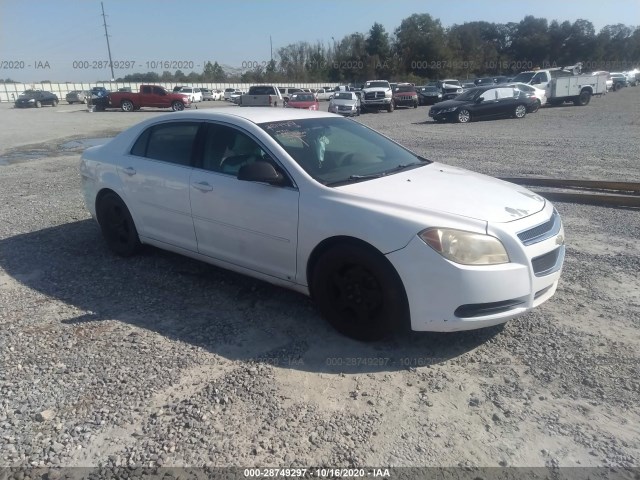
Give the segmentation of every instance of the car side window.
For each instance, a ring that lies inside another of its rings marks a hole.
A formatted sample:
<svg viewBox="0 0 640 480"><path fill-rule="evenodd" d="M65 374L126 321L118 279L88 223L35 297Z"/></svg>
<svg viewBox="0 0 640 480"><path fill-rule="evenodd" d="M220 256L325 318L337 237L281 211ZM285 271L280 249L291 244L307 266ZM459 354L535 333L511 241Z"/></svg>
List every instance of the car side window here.
<svg viewBox="0 0 640 480"><path fill-rule="evenodd" d="M547 82L547 77L545 72L540 72L536 74L535 74L533 78L532 79L531 84L539 84L543 82Z"/></svg>
<svg viewBox="0 0 640 480"><path fill-rule="evenodd" d="M203 148L202 169L236 176L240 168L244 165L262 160L268 157L267 153L260 147L258 143L245 133L230 126L214 124L209 124L205 135Z"/></svg>
<svg viewBox="0 0 640 480"><path fill-rule="evenodd" d="M144 86L143 88L142 86L142 93L146 94L150 94L152 91L152 87L148 86Z"/></svg>
<svg viewBox="0 0 640 480"><path fill-rule="evenodd" d="M484 101L494 101L498 99L497 89L490 89L481 94L484 99Z"/></svg>
<svg viewBox="0 0 640 480"><path fill-rule="evenodd" d="M163 89L159 87L153 87L153 93L157 95L162 95L163 93Z"/></svg>
<svg viewBox="0 0 640 480"><path fill-rule="evenodd" d="M497 98L498 100L507 99L511 99L517 96L516 90L513 88L498 88L497 90L496 88Z"/></svg>
<svg viewBox="0 0 640 480"><path fill-rule="evenodd" d="M200 124L197 122L171 122L162 124L156 125L148 129L139 137L131 151L133 155L143 156L151 159L158 160L190 167L195 140Z"/></svg>

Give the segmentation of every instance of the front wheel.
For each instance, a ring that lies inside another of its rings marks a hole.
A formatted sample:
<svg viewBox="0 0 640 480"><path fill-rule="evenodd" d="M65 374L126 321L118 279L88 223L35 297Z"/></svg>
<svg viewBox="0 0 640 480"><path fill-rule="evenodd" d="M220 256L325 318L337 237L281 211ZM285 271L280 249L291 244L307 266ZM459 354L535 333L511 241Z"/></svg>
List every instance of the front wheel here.
<svg viewBox="0 0 640 480"><path fill-rule="evenodd" d="M416 109L418 108L418 102L415 102L413 106L415 110Z"/></svg>
<svg viewBox="0 0 640 480"><path fill-rule="evenodd" d="M127 207L123 201L117 194L111 192L105 194L99 201L96 210L98 222L101 228L104 237L109 248L116 254L120 256L126 257L134 255L141 245L137 231L133 220Z"/></svg>
<svg viewBox="0 0 640 480"><path fill-rule="evenodd" d="M384 337L392 331L394 327L402 327L408 324L408 305L403 285L395 269L382 254L371 249L355 245L349 244L335 247L322 254L318 260L311 276L312 295L322 314L335 329L345 335L358 340L367 341L376 340Z"/></svg>
<svg viewBox="0 0 640 480"><path fill-rule="evenodd" d="M466 123L470 122L471 118L471 115L469 111L465 109L461 109L458 113L457 118L458 123Z"/></svg>
<svg viewBox="0 0 640 480"><path fill-rule="evenodd" d="M37 108L41 108L42 104L39 100L35 102L35 107Z"/></svg>
<svg viewBox="0 0 640 480"><path fill-rule="evenodd" d="M524 118L526 114L526 107L523 105L519 105L515 107L514 114L515 118Z"/></svg>
<svg viewBox="0 0 640 480"><path fill-rule="evenodd" d="M184 110L185 107L183 102L178 101L174 101L171 106L172 110L175 111L180 111Z"/></svg>
<svg viewBox="0 0 640 480"><path fill-rule="evenodd" d="M121 104L121 107L122 111L127 112L132 112L134 109L134 104L129 100L123 100Z"/></svg>
<svg viewBox="0 0 640 480"><path fill-rule="evenodd" d="M394 111L394 106L393 102L392 102L388 104L387 108L387 112L391 113L392 112Z"/></svg>

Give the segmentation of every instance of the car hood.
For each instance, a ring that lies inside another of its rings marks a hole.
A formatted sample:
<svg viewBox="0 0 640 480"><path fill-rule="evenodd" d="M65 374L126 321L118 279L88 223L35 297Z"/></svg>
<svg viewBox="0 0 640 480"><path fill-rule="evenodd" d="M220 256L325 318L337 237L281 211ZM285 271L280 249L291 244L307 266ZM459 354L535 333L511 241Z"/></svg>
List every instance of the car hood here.
<svg viewBox="0 0 640 480"><path fill-rule="evenodd" d="M382 203L399 207L421 208L427 211L439 211L493 223L508 222L529 216L542 210L545 205L545 199L523 187L470 171L437 163L379 178L347 185L336 188L341 191Z"/></svg>
<svg viewBox="0 0 640 480"><path fill-rule="evenodd" d="M308 108L312 106L313 105L317 105L317 102L313 101L290 101L289 100L288 105L293 108Z"/></svg>
<svg viewBox="0 0 640 480"><path fill-rule="evenodd" d="M386 92L390 90L389 88L379 87L370 87L372 88L367 88L362 90L363 93L376 92Z"/></svg>
<svg viewBox="0 0 640 480"><path fill-rule="evenodd" d="M467 101L461 101L453 99L451 100L447 100L440 102L439 102L433 107L431 107L437 109L435 110L443 109L465 105L471 103Z"/></svg>

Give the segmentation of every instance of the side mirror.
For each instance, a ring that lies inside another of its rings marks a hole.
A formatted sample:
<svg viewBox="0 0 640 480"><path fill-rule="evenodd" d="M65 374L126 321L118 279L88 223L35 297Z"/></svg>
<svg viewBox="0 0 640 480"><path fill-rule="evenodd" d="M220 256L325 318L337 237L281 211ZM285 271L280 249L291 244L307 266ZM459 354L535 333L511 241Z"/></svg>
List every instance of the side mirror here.
<svg viewBox="0 0 640 480"><path fill-rule="evenodd" d="M268 183L274 185L283 184L284 179L283 175L277 172L275 168L271 164L266 161L258 161L241 166L237 176L238 180Z"/></svg>
<svg viewBox="0 0 640 480"><path fill-rule="evenodd" d="M484 97L480 97L475 100L476 105L477 104L479 104L483 102L484 101Z"/></svg>

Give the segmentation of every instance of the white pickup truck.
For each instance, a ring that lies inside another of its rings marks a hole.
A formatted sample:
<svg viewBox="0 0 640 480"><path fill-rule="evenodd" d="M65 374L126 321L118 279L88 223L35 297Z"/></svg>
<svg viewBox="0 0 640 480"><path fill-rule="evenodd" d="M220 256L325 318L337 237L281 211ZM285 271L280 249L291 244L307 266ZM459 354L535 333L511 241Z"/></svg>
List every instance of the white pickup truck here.
<svg viewBox="0 0 640 480"><path fill-rule="evenodd" d="M576 64L575 66L522 72L512 79L511 83L521 82L545 90L548 103L552 105L559 105L565 102L572 102L576 105L584 106L588 104L592 96L606 94L606 88L607 74L580 74L581 64Z"/></svg>
<svg viewBox="0 0 640 480"><path fill-rule="evenodd" d="M248 93L241 96L238 104L241 106L256 106L275 107L283 105L283 99L278 88L272 85L258 85L249 87Z"/></svg>
<svg viewBox="0 0 640 480"><path fill-rule="evenodd" d="M385 80L370 80L365 83L362 90L361 111L386 109L388 112L392 112L394 108L392 97L392 90L389 82Z"/></svg>

